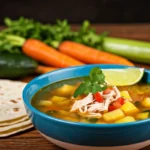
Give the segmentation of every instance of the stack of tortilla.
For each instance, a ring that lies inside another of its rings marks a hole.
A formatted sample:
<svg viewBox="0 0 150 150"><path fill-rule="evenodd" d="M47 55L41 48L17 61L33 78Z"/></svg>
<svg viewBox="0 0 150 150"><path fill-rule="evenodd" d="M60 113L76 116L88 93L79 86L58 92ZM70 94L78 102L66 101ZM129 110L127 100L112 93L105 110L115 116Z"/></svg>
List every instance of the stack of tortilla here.
<svg viewBox="0 0 150 150"><path fill-rule="evenodd" d="M0 137L6 137L15 134L19 132L24 131L33 127L33 126L27 115L23 102L22 97L22 92L26 84L27 83L16 81L4 80L0 80Z"/></svg>

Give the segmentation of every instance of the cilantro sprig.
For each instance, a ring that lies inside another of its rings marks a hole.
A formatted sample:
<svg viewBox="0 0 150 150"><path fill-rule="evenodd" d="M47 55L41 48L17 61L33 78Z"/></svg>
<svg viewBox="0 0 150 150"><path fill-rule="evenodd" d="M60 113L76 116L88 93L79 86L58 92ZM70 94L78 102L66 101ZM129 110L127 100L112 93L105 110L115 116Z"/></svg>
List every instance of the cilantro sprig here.
<svg viewBox="0 0 150 150"><path fill-rule="evenodd" d="M74 97L78 97L76 96L86 94L92 93L94 94L94 93L102 91L106 89L107 85L105 81L105 77L102 71L99 67L96 67L92 69L91 70L89 74L90 75L85 77L84 76L83 81L76 90L74 94Z"/></svg>

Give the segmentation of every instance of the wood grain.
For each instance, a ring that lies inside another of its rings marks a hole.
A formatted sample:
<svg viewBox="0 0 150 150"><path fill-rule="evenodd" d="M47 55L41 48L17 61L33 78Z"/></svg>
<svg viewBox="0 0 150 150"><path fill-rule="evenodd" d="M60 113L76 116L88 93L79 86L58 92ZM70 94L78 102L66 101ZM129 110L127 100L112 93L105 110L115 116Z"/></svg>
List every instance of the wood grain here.
<svg viewBox="0 0 150 150"><path fill-rule="evenodd" d="M31 129L29 130L16 135L6 138L1 138L0 141L0 149L3 150L31 150L29 149L34 150L63 150L63 149L57 146L56 146L48 141L44 138L34 129Z"/></svg>
<svg viewBox="0 0 150 150"><path fill-rule="evenodd" d="M63 150L63 149L56 146L42 137L35 129L32 129L25 132L12 136L8 138L1 138L0 141L0 150L30 150L28 149L37 150ZM150 24L102 24L100 25L96 24L98 25L93 25L96 29L98 33L102 33L104 31L108 31L110 32L110 36L127 38L132 39L147 41L150 41ZM143 67L150 69L150 65L138 64L135 65ZM80 27L77 25L73 25L73 29L77 29ZM150 145L149 147L142 149L145 150L150 150ZM0 27L1 30L3 28L1 27Z"/></svg>

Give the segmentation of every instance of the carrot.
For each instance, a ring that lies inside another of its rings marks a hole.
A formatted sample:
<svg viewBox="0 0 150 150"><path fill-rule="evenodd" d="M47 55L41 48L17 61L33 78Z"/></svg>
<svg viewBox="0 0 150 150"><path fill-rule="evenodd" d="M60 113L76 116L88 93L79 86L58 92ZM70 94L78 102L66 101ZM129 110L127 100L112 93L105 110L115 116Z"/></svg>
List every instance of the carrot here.
<svg viewBox="0 0 150 150"><path fill-rule="evenodd" d="M35 71L36 71L36 73L42 74L55 70L60 69L58 68L51 67L47 66L39 65L38 66Z"/></svg>
<svg viewBox="0 0 150 150"><path fill-rule="evenodd" d="M106 52L100 51L91 47L86 46L75 42L69 41L64 41L59 45L59 49L61 52L70 56L86 63L97 64L102 64L100 63L109 64L119 64L131 66L134 66L133 63L122 57L118 56L117 55Z"/></svg>
<svg viewBox="0 0 150 150"><path fill-rule="evenodd" d="M53 48L38 40L34 39L28 39L24 44L22 48L23 52L27 55L34 59L47 65L50 65L60 68L72 66L84 65L85 64L73 58L71 58L71 57L61 53L57 51Z"/></svg>

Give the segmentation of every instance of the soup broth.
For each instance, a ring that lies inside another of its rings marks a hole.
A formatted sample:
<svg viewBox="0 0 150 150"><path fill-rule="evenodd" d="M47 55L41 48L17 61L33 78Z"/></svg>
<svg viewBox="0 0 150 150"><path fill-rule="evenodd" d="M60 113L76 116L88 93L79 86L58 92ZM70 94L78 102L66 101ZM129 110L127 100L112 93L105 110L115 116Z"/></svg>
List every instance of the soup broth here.
<svg viewBox="0 0 150 150"><path fill-rule="evenodd" d="M101 92L103 96L104 99L106 95L109 95L109 90L111 89L112 91L116 89L117 87L117 89L121 95L121 99L119 96L116 103L116 101L111 103L106 110L102 106L102 101L92 102L86 105L86 104L81 107L78 110L74 104L82 100L88 100L88 96L83 94L74 98L73 95L75 91L78 87L82 81L82 78L78 78L76 79L72 79L60 81L52 84L42 89L34 95L34 96L31 102L34 107L40 111L50 116L69 121L77 122L90 123L98 123L102 124L107 123L118 123L131 122L139 120L141 120L149 118L150 102L150 86L149 84L139 83L135 85L129 86L116 87L112 90L112 87L108 87L105 91ZM96 100L96 98L98 95L94 95ZM91 96L90 94L89 97ZM93 107L92 105L93 102ZM94 108L95 105L95 110ZM97 113L100 112L99 114Z"/></svg>

